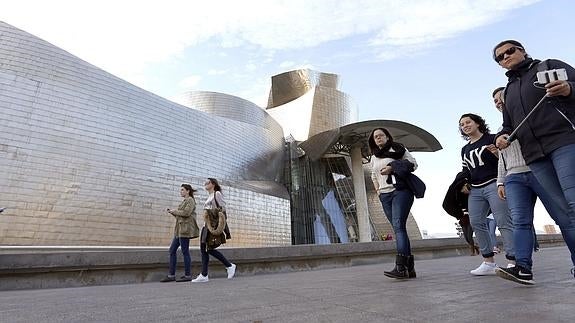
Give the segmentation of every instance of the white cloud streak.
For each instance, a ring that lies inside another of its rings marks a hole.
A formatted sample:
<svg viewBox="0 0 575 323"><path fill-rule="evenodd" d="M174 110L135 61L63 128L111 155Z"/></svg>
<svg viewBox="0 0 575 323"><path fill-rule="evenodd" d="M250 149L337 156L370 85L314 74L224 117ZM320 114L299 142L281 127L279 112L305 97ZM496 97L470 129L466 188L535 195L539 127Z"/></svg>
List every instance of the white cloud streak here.
<svg viewBox="0 0 575 323"><path fill-rule="evenodd" d="M179 84L180 87L185 89L186 90L192 90L198 85L202 78L201 76L197 75L191 75L193 76L189 76L181 80Z"/></svg>
<svg viewBox="0 0 575 323"><path fill-rule="evenodd" d="M0 19L47 40L102 68L127 79L138 77L146 64L179 56L185 48L209 40L216 40L224 47L255 45L265 49L274 50L308 48L358 35L366 36L369 40L366 44L375 59L392 59L397 52L416 52L423 48L427 48L442 40L500 19L514 9L535 3L540 0L417 0L406 1L386 0L289 0L246 1L224 0L200 1L174 0L159 1L143 0L111 0L89 1L59 0L17 0L3 3Z"/></svg>

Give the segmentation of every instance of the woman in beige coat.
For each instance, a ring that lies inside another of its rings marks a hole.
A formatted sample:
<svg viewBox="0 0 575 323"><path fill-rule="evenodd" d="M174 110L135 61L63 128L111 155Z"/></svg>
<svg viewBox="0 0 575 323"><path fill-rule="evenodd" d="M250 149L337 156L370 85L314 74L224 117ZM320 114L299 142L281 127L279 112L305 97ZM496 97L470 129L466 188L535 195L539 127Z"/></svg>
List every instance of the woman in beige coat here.
<svg viewBox="0 0 575 323"><path fill-rule="evenodd" d="M169 274L160 282L169 282L173 281L182 282L191 281L191 258L189 250L189 245L190 239L195 238L199 236L199 229L196 220L196 211L195 213L196 203L193 194L196 191L188 184L181 184L180 194L184 199L180 204L176 210L167 209L168 213L175 217L176 221L173 240L169 249ZM177 249L180 247L183 255L185 275L176 280L175 276L177 257Z"/></svg>

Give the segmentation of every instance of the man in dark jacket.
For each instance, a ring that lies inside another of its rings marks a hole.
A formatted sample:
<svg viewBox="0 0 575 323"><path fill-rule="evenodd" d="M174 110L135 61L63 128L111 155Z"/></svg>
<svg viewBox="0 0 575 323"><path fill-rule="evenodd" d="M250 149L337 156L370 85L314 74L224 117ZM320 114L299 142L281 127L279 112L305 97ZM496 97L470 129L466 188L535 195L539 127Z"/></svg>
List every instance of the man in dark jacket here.
<svg viewBox="0 0 575 323"><path fill-rule="evenodd" d="M575 94L573 90L575 83L575 68L559 60L548 60L541 62L530 57L522 44L514 40L505 40L496 45L493 50L493 57L500 66L507 70L508 82L505 93L505 108L503 112L503 127L496 139L497 148L503 149L509 146L508 136L517 128L516 137L519 141L524 159L543 188L551 194L558 204L567 202L571 208L575 210L575 121ZM538 84L536 75L540 70L565 69L568 79L552 81L545 84ZM575 219L571 219L565 225L570 229L561 231L565 241L575 241ZM540 106L526 120L522 126L518 126L540 101L543 100ZM575 255L572 260L575 265Z"/></svg>

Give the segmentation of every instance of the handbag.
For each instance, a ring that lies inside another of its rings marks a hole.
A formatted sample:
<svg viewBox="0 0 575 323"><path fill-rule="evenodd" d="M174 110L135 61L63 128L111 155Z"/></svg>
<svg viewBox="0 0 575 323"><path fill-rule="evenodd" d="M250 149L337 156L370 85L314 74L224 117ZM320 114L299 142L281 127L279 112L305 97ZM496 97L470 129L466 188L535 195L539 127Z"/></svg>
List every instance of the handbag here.
<svg viewBox="0 0 575 323"><path fill-rule="evenodd" d="M222 233L218 235L215 235L209 232L209 229L207 234L206 241L206 245L209 250L215 249L221 245L221 244L225 244L225 235Z"/></svg>
<svg viewBox="0 0 575 323"><path fill-rule="evenodd" d="M205 211L204 216L204 221L206 225L206 245L208 249L215 249L221 245L226 243L226 235L223 233L227 225L226 222L226 217L222 210L219 206L216 199L217 208L210 209ZM215 194L214 199L215 201Z"/></svg>
<svg viewBox="0 0 575 323"><path fill-rule="evenodd" d="M214 193L214 200L212 201L215 201L217 209L218 209L222 212L224 216L226 221L223 233L224 232L226 240L227 240L231 239L231 235L228 224L227 223L227 212L221 208L216 198L216 193Z"/></svg>

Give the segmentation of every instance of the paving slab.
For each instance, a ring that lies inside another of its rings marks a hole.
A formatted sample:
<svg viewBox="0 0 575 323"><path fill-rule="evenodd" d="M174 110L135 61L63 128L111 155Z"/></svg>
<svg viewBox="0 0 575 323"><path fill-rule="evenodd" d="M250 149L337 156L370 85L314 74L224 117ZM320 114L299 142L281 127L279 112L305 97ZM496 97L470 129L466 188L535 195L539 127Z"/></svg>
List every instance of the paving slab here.
<svg viewBox="0 0 575 323"><path fill-rule="evenodd" d="M476 277L468 273L482 262L479 257L464 256L416 261L417 279L398 281L383 276L383 271L391 268L391 264L381 264L275 274L242 276L240 266L235 279L215 278L204 284L180 283L152 283L32 290L0 291L0 322L265 322L540 322L575 322L575 279L570 272L572 266L567 247L545 248L534 254L536 286L519 285L494 276ZM497 255L496 259L502 266L506 263L503 255Z"/></svg>

